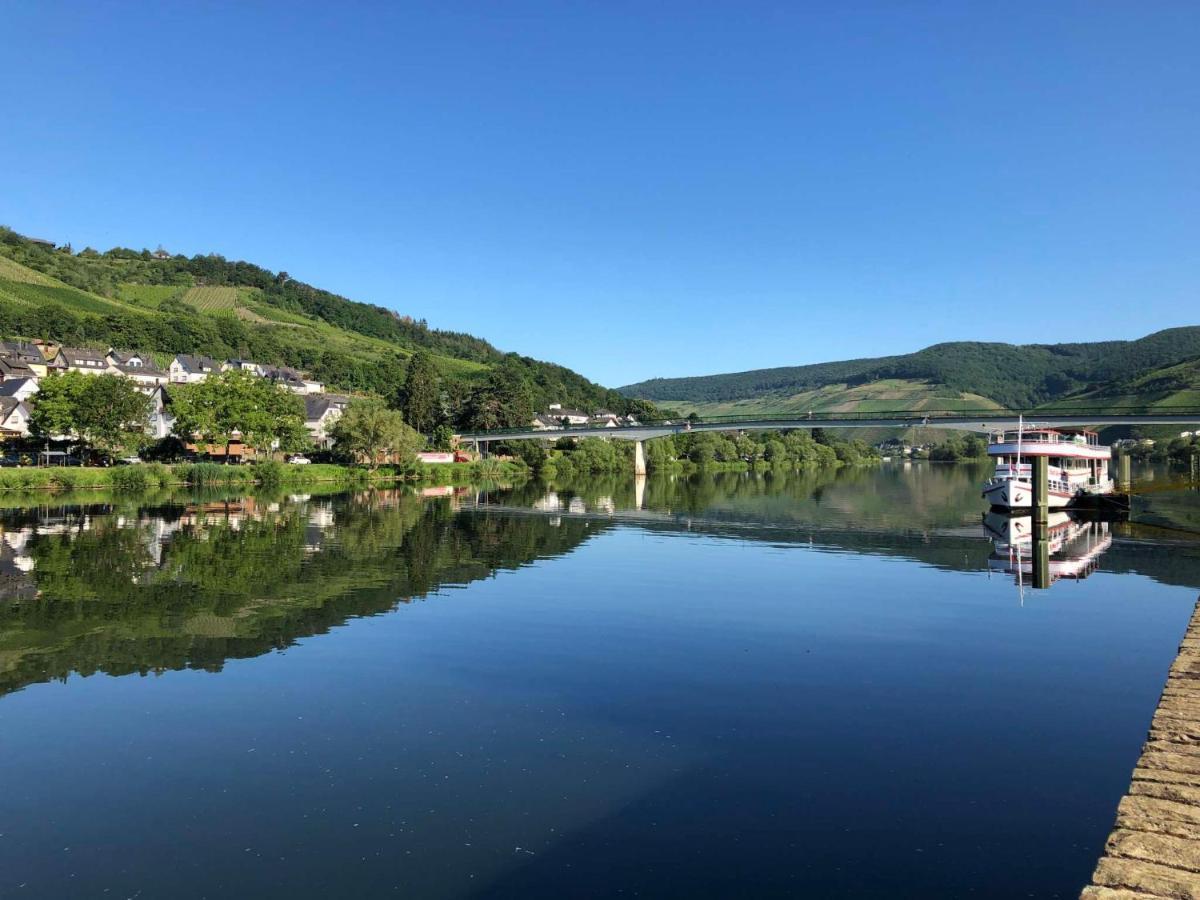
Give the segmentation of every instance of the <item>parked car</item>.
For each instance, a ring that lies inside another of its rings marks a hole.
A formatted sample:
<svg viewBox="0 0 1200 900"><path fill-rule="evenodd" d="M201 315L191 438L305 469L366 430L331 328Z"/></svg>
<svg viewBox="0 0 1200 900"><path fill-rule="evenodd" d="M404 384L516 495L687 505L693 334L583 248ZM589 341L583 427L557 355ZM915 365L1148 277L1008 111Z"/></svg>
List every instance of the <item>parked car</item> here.
<svg viewBox="0 0 1200 900"><path fill-rule="evenodd" d="M310 464L310 460L306 457L301 455L294 455L288 458L287 463L295 465L306 465Z"/></svg>
<svg viewBox="0 0 1200 900"><path fill-rule="evenodd" d="M140 457L135 455L118 459L116 462L119 465L125 465L140 464L144 461Z"/></svg>
<svg viewBox="0 0 1200 900"><path fill-rule="evenodd" d="M0 457L0 467L17 467L21 465L20 456L15 455L6 456Z"/></svg>

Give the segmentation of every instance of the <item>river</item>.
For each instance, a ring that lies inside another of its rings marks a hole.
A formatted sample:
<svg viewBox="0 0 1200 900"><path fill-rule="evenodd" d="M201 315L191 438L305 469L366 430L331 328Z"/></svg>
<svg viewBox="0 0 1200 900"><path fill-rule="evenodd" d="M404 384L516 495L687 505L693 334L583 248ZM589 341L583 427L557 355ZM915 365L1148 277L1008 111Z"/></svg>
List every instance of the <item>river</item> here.
<svg viewBox="0 0 1200 900"><path fill-rule="evenodd" d="M0 509L0 897L783 897L844 898L1076 897L1098 858L1200 585L1200 544L1185 534L1123 523L1059 523L1048 589L1035 591L1011 522L985 521L978 487L985 473L974 466L891 465L833 473L596 479L576 485L347 494L188 498Z"/></svg>

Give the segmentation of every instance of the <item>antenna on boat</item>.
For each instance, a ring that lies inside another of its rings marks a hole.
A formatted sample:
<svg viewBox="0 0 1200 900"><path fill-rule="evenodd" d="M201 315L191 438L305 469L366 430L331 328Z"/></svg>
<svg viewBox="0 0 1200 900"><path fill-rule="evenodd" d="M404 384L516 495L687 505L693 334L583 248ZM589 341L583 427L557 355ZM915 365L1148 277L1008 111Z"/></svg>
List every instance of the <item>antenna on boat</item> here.
<svg viewBox="0 0 1200 900"><path fill-rule="evenodd" d="M1016 478L1019 482L1021 471L1021 458L1023 431L1023 412L1019 417L1018 436L1016 462Z"/></svg>

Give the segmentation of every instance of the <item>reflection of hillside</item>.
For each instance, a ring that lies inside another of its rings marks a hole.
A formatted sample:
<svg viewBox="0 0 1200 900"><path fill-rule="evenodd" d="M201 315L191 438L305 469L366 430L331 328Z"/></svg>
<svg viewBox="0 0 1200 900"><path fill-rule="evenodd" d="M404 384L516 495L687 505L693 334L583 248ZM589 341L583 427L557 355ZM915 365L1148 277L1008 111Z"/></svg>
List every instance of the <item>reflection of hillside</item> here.
<svg viewBox="0 0 1200 900"><path fill-rule="evenodd" d="M7 581L0 605L0 692L74 672L119 674L191 667L218 670L226 659L253 656L327 630L353 617L377 614L451 584L465 584L540 558L566 553L600 529L588 522L567 522L557 527L541 520L457 514L452 503L393 491L317 501L300 497L275 501L221 501L122 515L105 508L73 508L50 513L28 512L1 517L0 565Z"/></svg>

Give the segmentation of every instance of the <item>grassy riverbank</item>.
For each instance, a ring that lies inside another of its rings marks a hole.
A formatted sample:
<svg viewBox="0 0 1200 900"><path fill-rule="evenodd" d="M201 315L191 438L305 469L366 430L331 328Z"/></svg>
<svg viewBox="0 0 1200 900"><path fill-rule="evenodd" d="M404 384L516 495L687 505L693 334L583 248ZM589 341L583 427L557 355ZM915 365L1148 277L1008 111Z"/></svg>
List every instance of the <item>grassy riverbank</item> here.
<svg viewBox="0 0 1200 900"><path fill-rule="evenodd" d="M519 478L528 475L528 469L518 462L483 460L467 463L445 464L414 464L403 466L382 466L372 471L365 467L328 464L293 465L271 462L248 465L223 465L207 463L175 465L147 464L109 468L57 467L0 469L0 492L60 492L102 490L129 493L142 493L163 488L224 486L245 487L300 486L326 484L353 486L376 483L403 482L435 484L467 484L477 481Z"/></svg>

